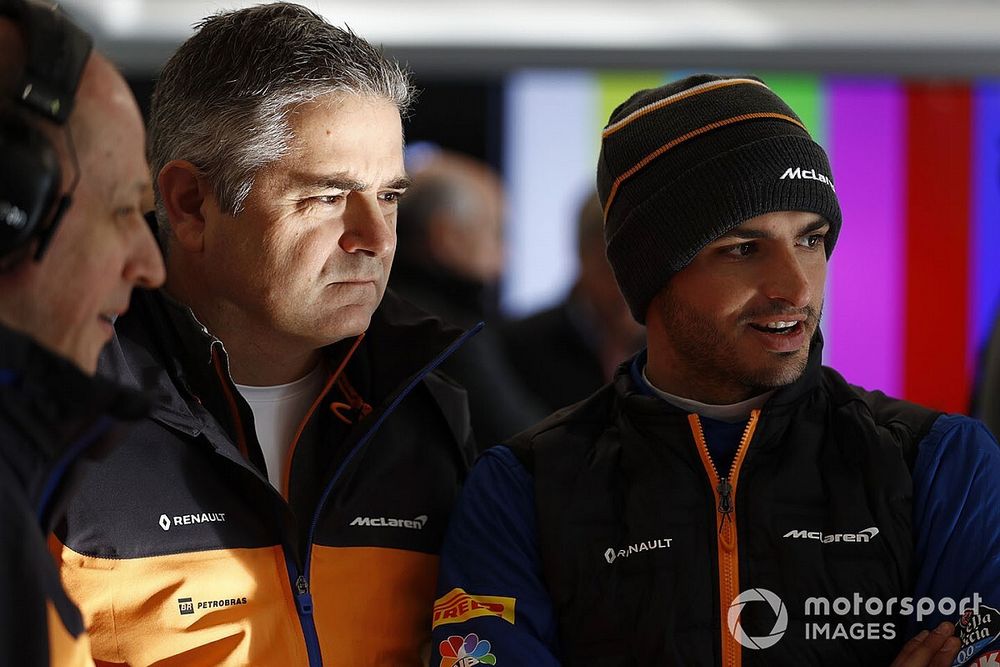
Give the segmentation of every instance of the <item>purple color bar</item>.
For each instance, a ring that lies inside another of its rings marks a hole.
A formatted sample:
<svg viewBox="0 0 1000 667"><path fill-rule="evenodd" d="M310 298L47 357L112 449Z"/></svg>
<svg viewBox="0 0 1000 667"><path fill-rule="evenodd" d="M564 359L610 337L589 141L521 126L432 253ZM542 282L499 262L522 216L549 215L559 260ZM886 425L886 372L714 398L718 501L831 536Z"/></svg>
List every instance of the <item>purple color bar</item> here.
<svg viewBox="0 0 1000 667"><path fill-rule="evenodd" d="M975 135L974 228L970 236L972 299L972 322L970 328L970 355L977 355L986 343L995 319L1000 313L1000 84L991 81L979 83L975 89Z"/></svg>
<svg viewBox="0 0 1000 667"><path fill-rule="evenodd" d="M903 375L904 278L903 205L905 138L904 92L896 83L877 79L832 79L828 81L828 142L844 223L831 263L830 310L835 316L828 324L830 345L826 361L842 373L848 381L897 396L901 394Z"/></svg>

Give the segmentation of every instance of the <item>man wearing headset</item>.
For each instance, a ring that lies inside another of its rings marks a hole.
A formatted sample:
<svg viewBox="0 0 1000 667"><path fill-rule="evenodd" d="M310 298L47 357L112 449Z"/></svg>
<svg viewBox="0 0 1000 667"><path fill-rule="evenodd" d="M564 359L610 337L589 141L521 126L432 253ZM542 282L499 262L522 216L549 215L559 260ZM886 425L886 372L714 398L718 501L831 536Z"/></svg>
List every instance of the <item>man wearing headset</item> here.
<svg viewBox="0 0 1000 667"><path fill-rule="evenodd" d="M0 1L0 536L0 598L5 601L0 623L0 665L92 665L80 613L61 588L58 572L46 548L46 535L59 519L61 500L66 496L71 478L103 449L117 421L139 415L144 405L138 395L93 376L99 353L111 337L114 318L126 311L133 286L156 287L164 281L163 261L142 215L151 193L141 116L126 83L106 59L91 51L90 38L47 5Z"/></svg>

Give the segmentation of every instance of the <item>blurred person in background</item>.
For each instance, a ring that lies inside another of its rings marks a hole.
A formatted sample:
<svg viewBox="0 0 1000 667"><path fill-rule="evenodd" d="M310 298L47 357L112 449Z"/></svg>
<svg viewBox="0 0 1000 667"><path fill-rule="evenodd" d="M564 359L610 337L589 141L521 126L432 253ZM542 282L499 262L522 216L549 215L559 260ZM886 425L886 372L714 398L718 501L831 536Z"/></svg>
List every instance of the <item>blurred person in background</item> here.
<svg viewBox="0 0 1000 667"><path fill-rule="evenodd" d="M92 51L90 38L50 5L17 1L0 3L0 537L0 600L0 665L93 665L80 612L64 592L45 540L63 514L63 507L87 464L100 459L115 441L121 422L137 419L147 407L143 396L94 375L99 353L112 336L112 322L128 308L132 287L157 287L164 279L163 261L142 214L153 198L144 149L144 129L138 108L124 80L105 58Z"/></svg>
<svg viewBox="0 0 1000 667"><path fill-rule="evenodd" d="M464 338L385 290L396 246L396 206L409 181L404 169L402 122L413 92L407 73L372 44L299 5L274 2L208 17L168 61L156 84L150 114L150 157L157 190L157 220L168 266L165 289L143 294L117 324L115 345L102 360L102 373L155 386L158 397L150 414L86 480L53 540L65 585L82 610L99 665L422 665L426 662L439 545L467 465L471 436L464 392L434 369Z"/></svg>
<svg viewBox="0 0 1000 667"><path fill-rule="evenodd" d="M546 413L545 406L531 394L507 361L498 332L497 290L504 262L503 239L504 194L500 179L490 167L470 157L421 144L410 148L412 185L400 204L398 224L399 244L390 287L412 302L447 322L466 328L486 320L488 326L443 364L442 369L468 390L474 435L480 449L489 447L539 421Z"/></svg>
<svg viewBox="0 0 1000 667"><path fill-rule="evenodd" d="M977 384L974 391L972 402L971 414L975 417L982 419L995 436L1000 432L1000 311L997 316L994 320L990 335L980 357L977 372Z"/></svg>
<svg viewBox="0 0 1000 667"><path fill-rule="evenodd" d="M583 399L611 380L618 365L641 349L644 342L644 328L633 319L619 290L606 256L603 232L603 214L596 191L581 204L577 218L577 248L579 263L579 275L565 300L554 306L523 319L504 324L502 336L508 360L528 389L543 402L548 413Z"/></svg>

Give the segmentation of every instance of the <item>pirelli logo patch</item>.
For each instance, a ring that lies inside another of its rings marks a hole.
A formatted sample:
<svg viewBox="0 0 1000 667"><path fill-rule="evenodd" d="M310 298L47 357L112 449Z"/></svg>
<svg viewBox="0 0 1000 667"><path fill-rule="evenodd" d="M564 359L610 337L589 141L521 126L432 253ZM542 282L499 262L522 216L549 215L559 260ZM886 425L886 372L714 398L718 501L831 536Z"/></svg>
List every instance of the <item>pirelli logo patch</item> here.
<svg viewBox="0 0 1000 667"><path fill-rule="evenodd" d="M515 598L494 596L472 595L460 588L454 588L435 602L433 613L433 627L436 628L443 625L463 622L473 618L487 616L495 616L501 618L511 624L515 624Z"/></svg>

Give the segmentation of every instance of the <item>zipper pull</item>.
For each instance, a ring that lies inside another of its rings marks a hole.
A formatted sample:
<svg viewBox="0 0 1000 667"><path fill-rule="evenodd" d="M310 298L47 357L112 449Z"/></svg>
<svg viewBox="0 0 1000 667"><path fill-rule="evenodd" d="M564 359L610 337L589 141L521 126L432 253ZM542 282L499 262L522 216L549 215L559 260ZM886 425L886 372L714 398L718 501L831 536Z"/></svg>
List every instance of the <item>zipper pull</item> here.
<svg viewBox="0 0 1000 667"><path fill-rule="evenodd" d="M727 478L723 478L720 482L717 488L720 497L718 510L722 515L722 519L719 527L720 539L721 544L727 551L731 551L735 545L733 530L732 514L733 510L732 487Z"/></svg>
<svg viewBox="0 0 1000 667"><path fill-rule="evenodd" d="M718 511L723 515L723 521L730 520L730 515L733 509L731 496L732 492L732 487L728 481L728 478L723 478L720 482L717 488L720 498Z"/></svg>
<svg viewBox="0 0 1000 667"><path fill-rule="evenodd" d="M312 600L309 590L309 585L304 575L299 575L296 581L296 603L300 614L312 614L313 607Z"/></svg>

